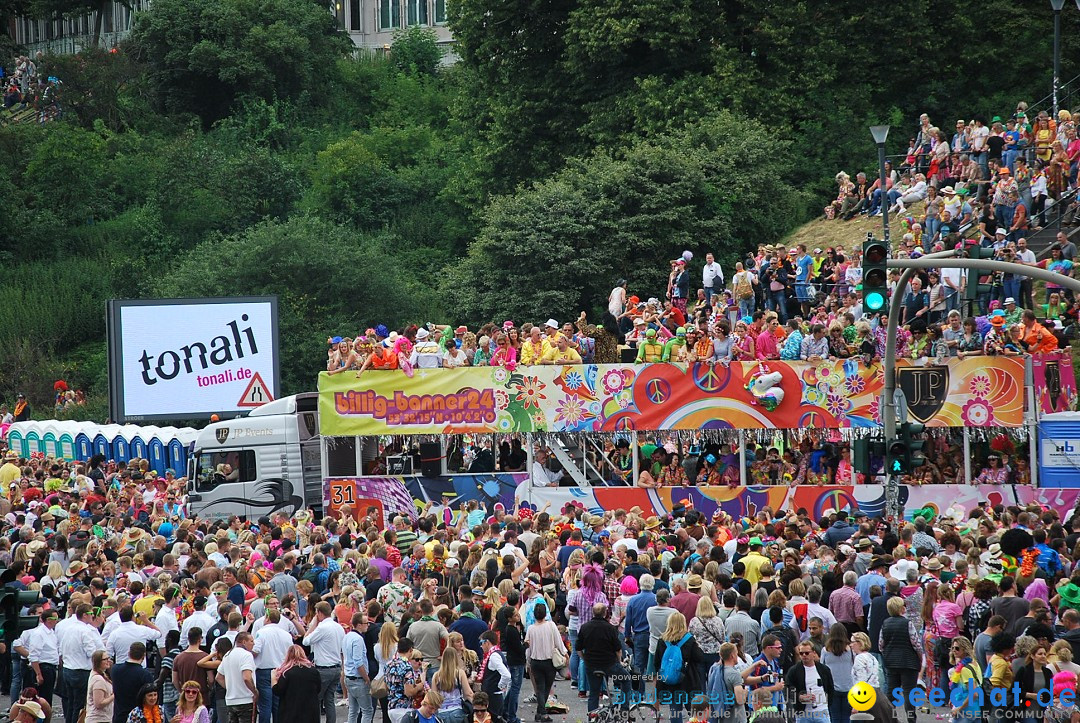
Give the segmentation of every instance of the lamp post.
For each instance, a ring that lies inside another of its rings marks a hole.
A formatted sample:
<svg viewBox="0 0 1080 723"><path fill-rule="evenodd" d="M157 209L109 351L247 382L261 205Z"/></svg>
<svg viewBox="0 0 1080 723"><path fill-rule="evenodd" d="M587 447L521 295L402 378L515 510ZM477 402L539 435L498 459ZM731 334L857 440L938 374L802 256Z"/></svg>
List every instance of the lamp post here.
<svg viewBox="0 0 1080 723"><path fill-rule="evenodd" d="M881 196L880 203L881 214L883 221L883 241L891 252L889 221L888 210L889 204L887 196L886 174L885 165L886 160L885 143L890 129L890 125L877 125L869 127L878 149L879 171L879 191Z"/></svg>
<svg viewBox="0 0 1080 723"><path fill-rule="evenodd" d="M1052 101L1053 105L1053 117L1056 121L1058 117L1059 105L1058 96L1060 72L1060 38L1061 34L1060 21L1061 12L1064 6L1065 0L1051 0L1051 5L1054 12L1053 69ZM1080 7L1080 0L1077 0L1078 9Z"/></svg>

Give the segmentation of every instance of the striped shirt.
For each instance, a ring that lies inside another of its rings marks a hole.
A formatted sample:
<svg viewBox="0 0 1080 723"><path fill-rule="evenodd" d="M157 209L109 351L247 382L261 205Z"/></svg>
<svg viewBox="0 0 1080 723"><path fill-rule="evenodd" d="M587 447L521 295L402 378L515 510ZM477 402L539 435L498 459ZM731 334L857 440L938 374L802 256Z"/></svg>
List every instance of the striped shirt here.
<svg viewBox="0 0 1080 723"><path fill-rule="evenodd" d="M402 551L403 556L411 554L412 548L418 541L418 537L412 529L405 529L396 532L396 545L400 551Z"/></svg>

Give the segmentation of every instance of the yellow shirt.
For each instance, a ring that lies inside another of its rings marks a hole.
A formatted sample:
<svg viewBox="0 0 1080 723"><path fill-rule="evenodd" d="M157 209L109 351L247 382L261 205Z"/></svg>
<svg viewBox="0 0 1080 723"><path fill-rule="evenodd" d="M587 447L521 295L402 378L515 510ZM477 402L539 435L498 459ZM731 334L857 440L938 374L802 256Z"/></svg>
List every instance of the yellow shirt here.
<svg viewBox="0 0 1080 723"><path fill-rule="evenodd" d="M10 462L6 462L3 466L0 466L0 485L2 485L2 491L6 496L11 483L18 481L21 477L21 469L16 465Z"/></svg>
<svg viewBox="0 0 1080 723"><path fill-rule="evenodd" d="M522 344L520 360L522 364L527 366L537 364L542 359L545 348L543 341L539 345L534 345L531 339L526 341Z"/></svg>
<svg viewBox="0 0 1080 723"><path fill-rule="evenodd" d="M153 618L153 613L154 605L157 600L163 600L164 598L159 595L153 595L149 596L145 596L136 601L132 606L135 613L143 613L149 618Z"/></svg>
<svg viewBox="0 0 1080 723"><path fill-rule="evenodd" d="M558 364L581 364L582 360L579 353L574 349L568 346L565 352L560 351L557 346L549 349L543 356L543 361Z"/></svg>
<svg viewBox="0 0 1080 723"><path fill-rule="evenodd" d="M740 559L743 563L745 567L745 577L751 584L755 584L761 580L760 568L769 559L757 552L752 551Z"/></svg>

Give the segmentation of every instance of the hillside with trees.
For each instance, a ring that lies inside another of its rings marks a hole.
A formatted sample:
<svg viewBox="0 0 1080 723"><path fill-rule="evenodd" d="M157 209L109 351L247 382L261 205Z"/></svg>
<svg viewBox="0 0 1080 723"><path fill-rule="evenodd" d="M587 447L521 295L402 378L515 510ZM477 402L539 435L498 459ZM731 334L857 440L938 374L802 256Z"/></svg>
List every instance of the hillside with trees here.
<svg viewBox="0 0 1080 723"><path fill-rule="evenodd" d="M106 298L270 294L281 296L282 383L287 393L310 389L325 360L326 331L431 321L453 323L571 316L599 309L617 277L644 288L664 285L668 260L683 250L713 251L726 269L748 248L779 239L820 211L836 173L877 167L868 124L890 121L897 153L925 111L948 127L955 118L1008 114L1019 100L1036 101L1050 90L1052 15L1048 2L1029 7L1000 0L920 0L874 8L849 0L737 1L460 0L449 5L458 63L446 67L432 33L416 28L401 32L388 58L358 56L322 4L299 0L155 0L119 51L45 57L43 72L63 80L60 121L0 127L0 188L7 210L0 248L0 400L24 391L38 408L48 407L56 378L88 391L92 403L79 413L101 419L107 386L104 347ZM1074 72L1080 11L1063 14L1063 78ZM37 6L40 13L77 12L86 2Z"/></svg>

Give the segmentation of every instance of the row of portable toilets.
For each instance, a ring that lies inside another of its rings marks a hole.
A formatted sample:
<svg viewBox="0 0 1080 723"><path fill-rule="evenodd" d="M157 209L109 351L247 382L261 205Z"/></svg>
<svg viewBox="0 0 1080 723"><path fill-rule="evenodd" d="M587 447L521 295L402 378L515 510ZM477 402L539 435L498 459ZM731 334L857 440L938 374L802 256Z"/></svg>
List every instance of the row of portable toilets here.
<svg viewBox="0 0 1080 723"><path fill-rule="evenodd" d="M168 468L174 470L177 476L185 476L190 452L199 430L185 428L126 425L101 425L83 422L65 421L32 421L12 423L2 432L7 441L8 448L15 451L21 458L28 458L35 453L42 453L48 458L84 461L97 454L101 454L108 460L125 463L132 459L148 459L150 468L163 475Z"/></svg>

